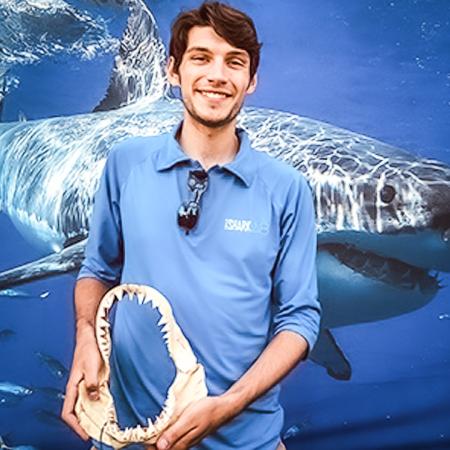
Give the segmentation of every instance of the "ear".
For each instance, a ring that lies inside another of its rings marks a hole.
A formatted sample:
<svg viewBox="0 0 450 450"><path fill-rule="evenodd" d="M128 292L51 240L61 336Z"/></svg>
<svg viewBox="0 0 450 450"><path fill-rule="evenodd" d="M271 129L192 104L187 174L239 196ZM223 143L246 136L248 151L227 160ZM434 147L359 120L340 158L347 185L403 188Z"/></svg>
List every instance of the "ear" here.
<svg viewBox="0 0 450 450"><path fill-rule="evenodd" d="M255 91L257 84L257 75L255 72L255 74L251 80L246 91L247 94L251 94Z"/></svg>
<svg viewBox="0 0 450 450"><path fill-rule="evenodd" d="M173 56L170 56L166 67L166 72L169 83L173 86L180 86L180 79L179 74L175 71L174 66L175 68L175 60Z"/></svg>

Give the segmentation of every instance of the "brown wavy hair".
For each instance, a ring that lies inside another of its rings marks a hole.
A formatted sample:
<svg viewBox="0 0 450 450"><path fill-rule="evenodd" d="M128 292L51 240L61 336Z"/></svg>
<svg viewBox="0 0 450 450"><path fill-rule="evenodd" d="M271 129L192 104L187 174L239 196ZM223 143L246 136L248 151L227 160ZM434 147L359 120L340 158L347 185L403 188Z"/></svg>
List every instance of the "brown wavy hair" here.
<svg viewBox="0 0 450 450"><path fill-rule="evenodd" d="M223 3L216 1L206 1L199 8L188 11L182 11L176 18L172 25L171 32L171 38L169 48L169 55L174 57L174 69L177 73L187 46L188 38L188 34L191 28L195 26L209 26L213 28L216 33L231 45L237 48L244 50L249 54L250 60L250 79L252 79L256 72L259 64L260 56L261 43L259 43L255 26L251 18L243 12Z"/></svg>

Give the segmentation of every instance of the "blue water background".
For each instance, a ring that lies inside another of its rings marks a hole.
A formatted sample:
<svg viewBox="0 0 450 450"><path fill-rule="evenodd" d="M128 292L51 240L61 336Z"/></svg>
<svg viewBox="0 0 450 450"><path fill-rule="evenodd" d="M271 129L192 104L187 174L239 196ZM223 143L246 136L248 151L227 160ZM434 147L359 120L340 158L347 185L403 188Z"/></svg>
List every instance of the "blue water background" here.
<svg viewBox="0 0 450 450"><path fill-rule="evenodd" d="M287 111L325 121L449 164L450 84L450 3L446 1L324 0L293 0L277 2L244 0L231 2L254 17L264 45L257 92L249 98L248 104ZM285 380L282 398L286 411L287 444L289 449L438 448L450 448L450 275L442 274L444 287L430 304L417 311L385 321L349 326L331 331L352 366L352 381L337 381L328 376L324 369L310 362L301 365ZM67 275L27 285L23 289L37 296L27 299L0 297L0 329L11 328L17 333L9 341L0 342L0 379L27 385L64 387L66 380L58 380L40 363L34 352L50 353L70 368L74 329L72 300L73 276ZM62 57L43 59L41 63L15 68L21 84L5 99L3 121L16 120L20 110L29 119L88 112L99 102L106 88L113 59L111 54L88 61ZM9 444L33 444L45 450L64 450L89 448L61 425L41 422L35 415L36 408L59 413L60 403L34 395L16 405L0 406L0 436L9 433ZM0 269L5 269L42 256L21 238L4 215L0 215L1 244ZM197 1L147 1L157 19L164 41L168 40L170 21L181 5L189 9ZM103 12L110 17L110 32L119 38L126 16L120 9L106 7ZM79 5L96 14L103 9L80 0ZM48 290L50 295L42 301L37 295Z"/></svg>

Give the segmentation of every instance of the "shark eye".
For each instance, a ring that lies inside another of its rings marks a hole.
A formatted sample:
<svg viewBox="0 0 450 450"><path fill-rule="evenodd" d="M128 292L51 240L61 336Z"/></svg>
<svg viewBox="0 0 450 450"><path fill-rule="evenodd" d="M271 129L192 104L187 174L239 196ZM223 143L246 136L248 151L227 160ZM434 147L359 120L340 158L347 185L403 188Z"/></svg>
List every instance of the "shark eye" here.
<svg viewBox="0 0 450 450"><path fill-rule="evenodd" d="M381 200L385 203L390 203L394 199L396 192L395 188L393 186L389 185L385 185L381 190L380 192L380 196Z"/></svg>

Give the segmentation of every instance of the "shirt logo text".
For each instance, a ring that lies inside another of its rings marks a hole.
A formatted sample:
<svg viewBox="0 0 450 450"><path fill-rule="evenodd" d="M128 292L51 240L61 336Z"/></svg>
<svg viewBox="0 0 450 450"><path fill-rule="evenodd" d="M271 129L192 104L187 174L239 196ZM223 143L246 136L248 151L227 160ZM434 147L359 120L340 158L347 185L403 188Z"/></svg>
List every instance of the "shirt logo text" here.
<svg viewBox="0 0 450 450"><path fill-rule="evenodd" d="M269 227L267 223L255 222L251 220L235 219L229 218L225 219L224 228L225 231L235 231L247 233L249 232L254 233L258 233L267 234Z"/></svg>

